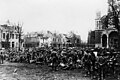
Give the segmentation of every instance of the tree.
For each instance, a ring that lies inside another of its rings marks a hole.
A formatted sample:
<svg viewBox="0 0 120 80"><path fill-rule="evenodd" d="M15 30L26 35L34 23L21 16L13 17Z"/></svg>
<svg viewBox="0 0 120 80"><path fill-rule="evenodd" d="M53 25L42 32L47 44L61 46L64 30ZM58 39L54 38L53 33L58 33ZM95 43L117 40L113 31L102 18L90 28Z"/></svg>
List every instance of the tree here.
<svg viewBox="0 0 120 80"><path fill-rule="evenodd" d="M120 6L116 5L115 6L115 1L113 0L109 0L109 2L108 3L111 8L111 10L108 14L108 16L111 14L113 24L117 30L118 32L118 50L120 50L120 29L119 20L119 16L120 10L117 8Z"/></svg>
<svg viewBox="0 0 120 80"><path fill-rule="evenodd" d="M22 31L23 22L22 24L18 23L16 27L17 29L18 36L19 40L18 38L19 44L19 52L21 50L21 46L22 42L23 42L21 37L23 32Z"/></svg>
<svg viewBox="0 0 120 80"><path fill-rule="evenodd" d="M120 7L119 5L116 5L115 0L108 0L109 10L107 15L105 16L107 17L102 18L101 21L102 25L103 25L107 28L112 25L115 27L113 28L116 28L118 32L118 50L120 50L120 30L119 19L120 9L117 7Z"/></svg>
<svg viewBox="0 0 120 80"><path fill-rule="evenodd" d="M106 29L107 27L108 29L108 15L104 15L101 19L101 21L102 27Z"/></svg>

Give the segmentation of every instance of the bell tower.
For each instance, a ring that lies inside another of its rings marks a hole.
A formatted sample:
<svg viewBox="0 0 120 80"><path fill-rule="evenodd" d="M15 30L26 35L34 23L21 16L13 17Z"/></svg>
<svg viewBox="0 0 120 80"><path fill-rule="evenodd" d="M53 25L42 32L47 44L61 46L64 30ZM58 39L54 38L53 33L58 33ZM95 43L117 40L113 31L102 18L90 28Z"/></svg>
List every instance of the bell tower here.
<svg viewBox="0 0 120 80"><path fill-rule="evenodd" d="M101 29L101 19L100 21L101 17L101 12L99 10L97 13L96 11L96 15L95 24L95 29L97 30Z"/></svg>

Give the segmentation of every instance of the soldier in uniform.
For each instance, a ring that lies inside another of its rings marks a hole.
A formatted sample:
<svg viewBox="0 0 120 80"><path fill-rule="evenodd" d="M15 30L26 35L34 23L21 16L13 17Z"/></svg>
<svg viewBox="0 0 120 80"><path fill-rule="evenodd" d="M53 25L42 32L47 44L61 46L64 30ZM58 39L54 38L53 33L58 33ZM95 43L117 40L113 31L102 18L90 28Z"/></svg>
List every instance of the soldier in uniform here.
<svg viewBox="0 0 120 80"><path fill-rule="evenodd" d="M56 70L55 71L57 70L58 62L58 58L56 50L55 52L54 50L51 54L51 60L52 66L52 70Z"/></svg>
<svg viewBox="0 0 120 80"><path fill-rule="evenodd" d="M31 56L29 52L27 54L27 62L30 63L30 60Z"/></svg>
<svg viewBox="0 0 120 80"><path fill-rule="evenodd" d="M105 61L107 61L104 57L104 53L102 52L98 57L97 61L98 59L97 63L98 61L99 67L98 71L99 75L99 78L100 80L103 79L101 80L105 79L105 67L107 62Z"/></svg>
<svg viewBox="0 0 120 80"><path fill-rule="evenodd" d="M0 55L1 62L0 63L3 64L4 58L2 51Z"/></svg>

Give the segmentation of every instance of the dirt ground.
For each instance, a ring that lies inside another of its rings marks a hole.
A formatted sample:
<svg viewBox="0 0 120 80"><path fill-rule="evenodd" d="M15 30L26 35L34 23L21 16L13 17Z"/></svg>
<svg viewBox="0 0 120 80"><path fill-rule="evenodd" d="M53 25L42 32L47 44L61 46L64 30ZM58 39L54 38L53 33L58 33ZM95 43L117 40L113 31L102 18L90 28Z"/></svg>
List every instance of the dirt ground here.
<svg viewBox="0 0 120 80"><path fill-rule="evenodd" d="M81 71L82 70L65 70L57 71L53 71L48 67L47 66L43 66L37 65L37 66L34 64L17 63L13 63L5 62L4 64L0 64L0 80L90 80L90 78L88 77L84 77Z"/></svg>
<svg viewBox="0 0 120 80"><path fill-rule="evenodd" d="M33 64L17 63L13 63L5 62L4 64L0 64L0 80L91 80L90 77L85 77L82 70L65 70L53 71L49 68L51 67L44 66L46 65L42 66ZM116 79L107 79L110 80L118 80Z"/></svg>

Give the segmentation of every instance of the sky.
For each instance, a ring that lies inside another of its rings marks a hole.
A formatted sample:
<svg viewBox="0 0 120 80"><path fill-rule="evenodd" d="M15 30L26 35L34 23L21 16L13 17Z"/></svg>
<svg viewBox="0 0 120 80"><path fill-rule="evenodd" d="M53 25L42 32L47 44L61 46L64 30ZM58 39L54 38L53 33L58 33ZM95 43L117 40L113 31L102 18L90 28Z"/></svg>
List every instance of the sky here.
<svg viewBox="0 0 120 80"><path fill-rule="evenodd" d="M85 41L87 40L88 31L96 29L95 28L95 24L96 12L101 11L102 15L106 14L107 12L107 6L108 8L107 0L0 0L0 24L4 24L8 20L12 23L19 23L23 24L23 29L24 33L37 31L48 30L53 32L55 31L61 33L67 33L71 31L75 32L76 34L80 35L82 40Z"/></svg>

